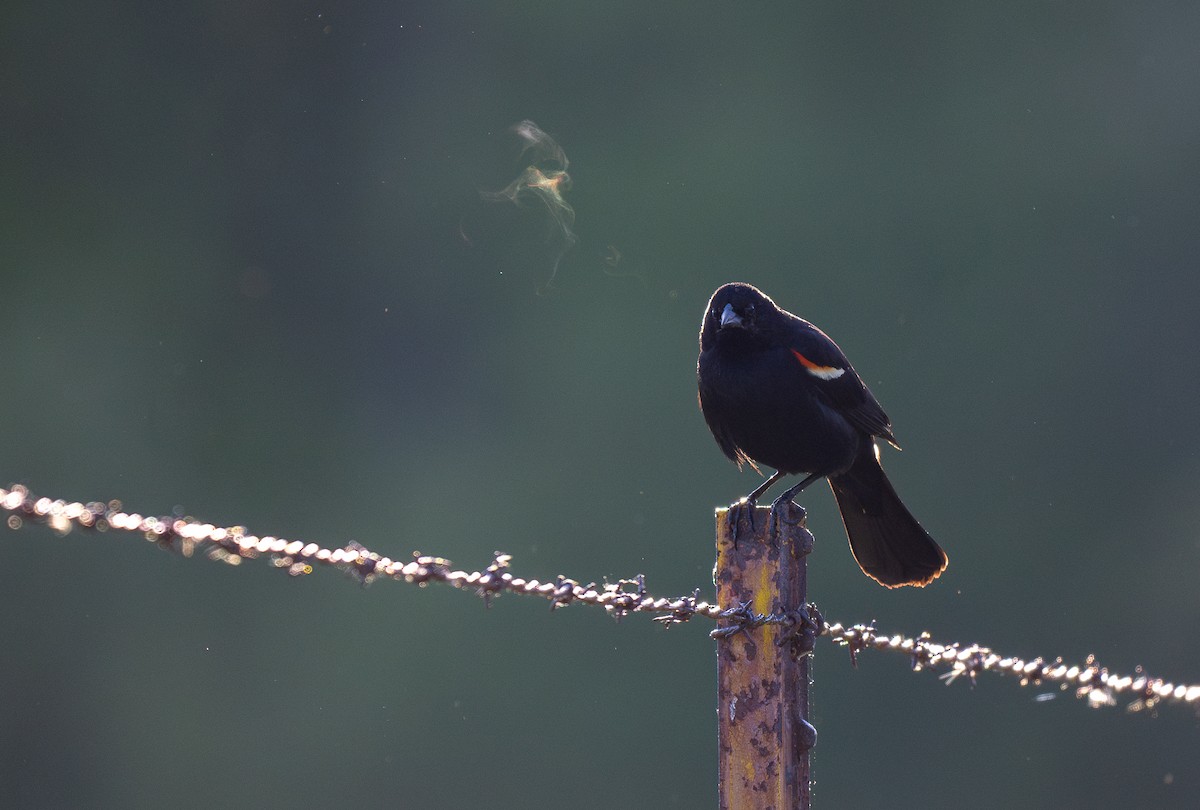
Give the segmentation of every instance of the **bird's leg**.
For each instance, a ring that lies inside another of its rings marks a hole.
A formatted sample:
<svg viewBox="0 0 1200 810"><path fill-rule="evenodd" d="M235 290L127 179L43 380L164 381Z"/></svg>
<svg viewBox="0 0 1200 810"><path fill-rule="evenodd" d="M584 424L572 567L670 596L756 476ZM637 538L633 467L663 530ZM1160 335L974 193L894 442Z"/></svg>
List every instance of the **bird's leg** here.
<svg viewBox="0 0 1200 810"><path fill-rule="evenodd" d="M798 483L781 494L772 504L769 519L773 538L777 532L781 521L780 510L793 502L794 497L807 487L811 483L823 477L823 474L814 473L809 475Z"/></svg>
<svg viewBox="0 0 1200 810"><path fill-rule="evenodd" d="M758 498L762 496L776 481L784 475L782 471L777 471L751 493L738 501L730 505L727 514L731 536L736 549L738 538L738 529L743 509L749 509L747 516L752 532L754 527L754 511L756 507Z"/></svg>

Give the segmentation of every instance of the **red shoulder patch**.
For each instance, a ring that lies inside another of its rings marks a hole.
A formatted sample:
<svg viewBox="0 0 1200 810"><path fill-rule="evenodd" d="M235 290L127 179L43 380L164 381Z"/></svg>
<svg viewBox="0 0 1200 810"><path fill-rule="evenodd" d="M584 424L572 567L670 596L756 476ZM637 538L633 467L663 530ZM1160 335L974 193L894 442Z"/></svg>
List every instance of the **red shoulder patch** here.
<svg viewBox="0 0 1200 810"><path fill-rule="evenodd" d="M796 349L789 349L792 353L806 370L811 374L821 379L828 380L836 379L844 374L845 370L841 368L829 366L823 366L812 361Z"/></svg>

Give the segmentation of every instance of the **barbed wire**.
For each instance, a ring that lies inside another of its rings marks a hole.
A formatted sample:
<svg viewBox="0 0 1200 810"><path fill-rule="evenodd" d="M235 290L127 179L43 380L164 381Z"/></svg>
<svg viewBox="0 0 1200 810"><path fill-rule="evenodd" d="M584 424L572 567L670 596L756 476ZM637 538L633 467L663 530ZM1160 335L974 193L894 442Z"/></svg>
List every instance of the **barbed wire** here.
<svg viewBox="0 0 1200 810"><path fill-rule="evenodd" d="M801 649L811 649L812 636L824 636L849 649L853 664L863 649L905 654L914 670L941 671L939 678L949 685L965 676L973 686L980 672L991 672L1017 679L1021 686L1054 685L1095 707L1112 706L1125 699L1128 712L1150 711L1165 703L1200 707L1200 685L1175 684L1147 674L1139 666L1131 676L1111 672L1089 655L1084 665L1068 665L1061 659L1026 659L1002 655L976 644L939 644L925 632L916 637L880 634L873 625L827 623L813 604L801 610L758 614L745 603L725 609L700 598L700 589L685 597L655 597L647 591L643 575L610 583L582 583L560 575L546 582L514 576L510 570L511 556L497 551L485 571L456 571L448 559L414 552L412 561L402 562L377 553L356 542L332 550L316 543L250 534L243 526L221 527L184 516L154 517L126 511L120 501L73 502L36 496L22 484L0 489L0 508L8 513L6 526L16 531L28 524L45 525L62 536L75 529L138 535L160 547L190 557L201 550L211 559L233 565L263 556L292 576L308 575L319 565L341 569L365 584L383 578L424 586L434 581L475 593L488 603L502 592L548 599L552 611L575 602L598 606L617 619L632 613L658 614L652 620L669 627L697 617L727 623L709 632L717 640L767 625L783 626L777 644L801 638Z"/></svg>

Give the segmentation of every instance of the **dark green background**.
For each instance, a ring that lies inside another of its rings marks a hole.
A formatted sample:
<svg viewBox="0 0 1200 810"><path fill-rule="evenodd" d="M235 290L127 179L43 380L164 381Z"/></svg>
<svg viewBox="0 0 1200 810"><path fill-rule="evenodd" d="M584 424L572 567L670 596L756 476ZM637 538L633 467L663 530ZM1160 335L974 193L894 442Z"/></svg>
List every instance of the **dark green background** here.
<svg viewBox="0 0 1200 810"><path fill-rule="evenodd" d="M1091 652L1111 667L1200 682L1196 629L1200 613L1200 356L1200 9L1195 4L527 3L13 3L4 8L0 40L0 477L64 499L122 498L133 511L185 514L334 546L353 539L400 558L417 549L478 569L500 548L524 577L597 580L645 573L654 593L711 592L712 508L747 492L757 479L723 460L695 405L695 334L707 295L724 281L749 280L835 336L888 410L907 449L884 460L903 498L950 553L950 570L926 591L884 591L857 572L824 486L804 495L817 541L809 592L830 618L1080 662ZM704 621L665 631L640 616L616 624L597 610L502 597L489 611L468 594L379 582L365 591L330 570L296 582L258 562L237 569L163 554L137 540L30 529L0 536L0 805L7 807L705 807L715 805L715 655ZM821 641L816 659L816 796L821 807L1195 807L1200 799L1200 732L1186 708L1133 717L992 677L948 687L897 657L864 654L853 670L845 652ZM570 157L579 241L549 281L554 259L541 210L482 203L523 168L506 128L527 117L555 136Z"/></svg>

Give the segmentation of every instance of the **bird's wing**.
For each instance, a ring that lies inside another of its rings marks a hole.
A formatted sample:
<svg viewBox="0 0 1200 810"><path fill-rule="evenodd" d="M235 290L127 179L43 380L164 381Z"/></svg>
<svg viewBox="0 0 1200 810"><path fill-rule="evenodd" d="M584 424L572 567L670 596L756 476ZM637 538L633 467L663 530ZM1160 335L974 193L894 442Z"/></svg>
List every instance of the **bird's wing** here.
<svg viewBox="0 0 1200 810"><path fill-rule="evenodd" d="M897 446L889 418L837 345L819 329L805 321L801 321L803 328L796 331L788 347L801 372L810 375L819 394L827 404L858 429L873 436L878 436Z"/></svg>

